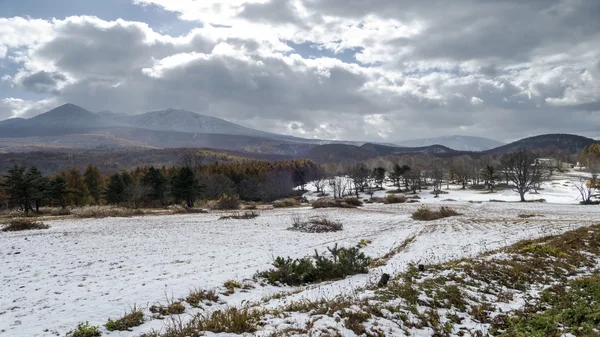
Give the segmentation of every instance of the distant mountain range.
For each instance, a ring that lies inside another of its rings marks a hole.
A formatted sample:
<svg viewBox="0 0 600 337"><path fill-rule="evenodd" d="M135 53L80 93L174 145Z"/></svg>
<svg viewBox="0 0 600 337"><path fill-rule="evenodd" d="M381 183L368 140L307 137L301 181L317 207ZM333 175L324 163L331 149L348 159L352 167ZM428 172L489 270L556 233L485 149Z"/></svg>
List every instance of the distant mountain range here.
<svg viewBox="0 0 600 337"><path fill-rule="evenodd" d="M440 137L410 140L396 142L395 145L406 147L425 147L433 145L441 145L459 151L484 151L499 147L506 144L492 139L480 137L462 136L453 135L455 136L444 136Z"/></svg>
<svg viewBox="0 0 600 337"><path fill-rule="evenodd" d="M433 153L443 155L453 155L480 151L476 153L499 153L508 152L520 147L530 147L534 148L553 147L570 151L578 151L598 141L589 138L573 135L545 135L528 138L507 145L484 137L451 136L398 142L394 144L386 143L368 143L352 141L335 141L308 139L266 132L249 128L220 119L184 110L171 109L135 115L110 112L94 113L73 104L66 104L30 119L15 118L0 122L0 152L58 151L63 152L85 150L124 150L186 148L210 148L248 153L289 157L307 157L320 162L364 159L379 156L418 153Z"/></svg>

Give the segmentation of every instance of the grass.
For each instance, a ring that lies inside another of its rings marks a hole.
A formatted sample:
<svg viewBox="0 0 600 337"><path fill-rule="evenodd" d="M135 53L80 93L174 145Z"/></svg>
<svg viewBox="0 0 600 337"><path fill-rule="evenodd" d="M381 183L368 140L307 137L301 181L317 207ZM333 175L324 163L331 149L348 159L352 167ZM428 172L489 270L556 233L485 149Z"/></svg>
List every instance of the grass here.
<svg viewBox="0 0 600 337"><path fill-rule="evenodd" d="M412 219L416 220L425 221L431 221L439 219L448 217L462 215L450 208L442 206L438 211L434 211L429 208L425 206L421 206L417 211L412 214Z"/></svg>
<svg viewBox="0 0 600 337"><path fill-rule="evenodd" d="M134 306L129 313L126 313L122 318L115 320L109 318L105 326L108 331L130 331L131 328L142 325L144 322L144 315L142 310Z"/></svg>
<svg viewBox="0 0 600 337"><path fill-rule="evenodd" d="M215 205L214 208L220 210L236 210L240 208L241 201L240 200L237 196L228 195L224 195L219 198L219 199Z"/></svg>
<svg viewBox="0 0 600 337"><path fill-rule="evenodd" d="M406 203L407 199L405 196L401 195L389 195L385 197L382 200L384 204L393 204Z"/></svg>
<svg viewBox="0 0 600 337"><path fill-rule="evenodd" d="M179 301L175 301L177 302L168 303L165 307L165 305L154 305L149 308L150 312L154 314L158 315L158 317L183 314L186 310L184 305Z"/></svg>
<svg viewBox="0 0 600 337"><path fill-rule="evenodd" d="M191 291L185 299L186 302L195 308L200 307L200 304L204 302L212 302L216 303L219 301L219 297L216 291L212 290L202 290L196 289Z"/></svg>
<svg viewBox="0 0 600 337"><path fill-rule="evenodd" d="M301 206L301 202L299 200L292 198L288 198L286 199L278 200L274 202L273 203L273 207L276 208L285 208L296 207Z"/></svg>
<svg viewBox="0 0 600 337"><path fill-rule="evenodd" d="M252 333L257 331L258 325L263 312L256 310L251 310L247 308L238 309L233 307L222 310L218 310L206 315L202 314L198 315L191 321L190 326L200 331L207 331L215 333L230 333L235 334Z"/></svg>
<svg viewBox="0 0 600 337"><path fill-rule="evenodd" d="M105 206L87 206L84 207L72 209L71 213L74 217L79 218L95 218L118 217L123 217L139 216L147 214L143 210L137 209L133 209L121 207Z"/></svg>
<svg viewBox="0 0 600 337"><path fill-rule="evenodd" d="M236 213L232 215L219 217L219 220L234 219L240 220L241 219L245 220L252 219L253 219L259 216L259 214L253 211L248 212L247 210L246 212L242 213Z"/></svg>
<svg viewBox="0 0 600 337"><path fill-rule="evenodd" d="M88 323L90 322L86 322L84 323L79 323L75 329L68 332L67 332L66 336L69 337L98 337L102 335L102 333L99 329L99 326L93 326Z"/></svg>
<svg viewBox="0 0 600 337"><path fill-rule="evenodd" d="M414 236L413 236L406 239L398 246L392 249L382 257L375 259L371 262L371 267L376 267L384 265L394 256L398 254L408 247L410 244L414 242L415 238Z"/></svg>
<svg viewBox="0 0 600 337"><path fill-rule="evenodd" d="M47 229L51 227L40 222L36 222L29 219L21 218L23 219L15 219L8 222L8 224L1 229L4 232L14 231L37 230Z"/></svg>
<svg viewBox="0 0 600 337"><path fill-rule="evenodd" d="M301 221L299 217L294 217L292 227L288 228L288 230L304 232L309 233L321 233L334 232L343 230L343 226L341 222L332 221L326 218L314 218L309 220L305 222Z"/></svg>
<svg viewBox="0 0 600 337"><path fill-rule="evenodd" d="M354 200L349 201L352 203L349 203L344 199L321 199L314 201L311 203L312 207L316 209L321 208L358 208L353 203L355 203ZM353 198L347 198L350 199L355 199Z"/></svg>

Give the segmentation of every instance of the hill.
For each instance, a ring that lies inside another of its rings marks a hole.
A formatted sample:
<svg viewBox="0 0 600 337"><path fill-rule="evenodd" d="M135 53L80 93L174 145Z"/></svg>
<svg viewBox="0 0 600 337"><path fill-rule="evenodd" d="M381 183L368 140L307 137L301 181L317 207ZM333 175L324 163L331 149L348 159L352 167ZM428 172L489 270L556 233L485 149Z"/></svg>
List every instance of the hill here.
<svg viewBox="0 0 600 337"><path fill-rule="evenodd" d="M150 149L112 150L104 151L100 150L60 151L41 151L22 153L0 153L0 176L15 165L34 166L38 167L46 174L52 174L68 168L75 167L83 171L89 164L96 165L104 173L112 173L124 169L133 169L139 166L148 166L152 165L156 167L179 165L184 157L192 157L198 163L222 163L237 162L249 160L266 160L271 161L293 159L288 156L265 154L256 154L232 151L205 149L173 148L175 149Z"/></svg>
<svg viewBox="0 0 600 337"><path fill-rule="evenodd" d="M453 135L451 136L445 136L433 138L416 139L396 142L396 145L406 147L425 147L435 145L441 145L457 151L484 151L505 145L506 144L492 139L480 137L464 136Z"/></svg>
<svg viewBox="0 0 600 337"><path fill-rule="evenodd" d="M486 153L493 153L495 154L512 152L523 148L532 149L548 149L552 148L569 152L581 152L583 148L600 141L578 135L568 134L545 134L537 136L525 138L506 145L502 146L486 151Z"/></svg>

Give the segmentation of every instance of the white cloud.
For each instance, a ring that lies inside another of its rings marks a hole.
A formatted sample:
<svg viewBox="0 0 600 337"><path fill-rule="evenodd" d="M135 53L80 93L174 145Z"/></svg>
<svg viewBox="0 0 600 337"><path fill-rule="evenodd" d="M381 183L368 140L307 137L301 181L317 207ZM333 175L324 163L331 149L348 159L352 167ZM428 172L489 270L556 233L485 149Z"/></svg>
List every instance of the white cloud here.
<svg viewBox="0 0 600 337"><path fill-rule="evenodd" d="M50 101L72 102L93 110L113 110L134 113L171 107L185 108L274 132L284 132L305 137L387 140L453 133L458 129L470 134L504 139L529 128L534 120L540 132L569 131L600 127L598 120L589 116L600 112L600 24L592 13L600 8L600 3L580 1L486 2L473 7L467 0L422 2L389 0L370 2L331 0L258 0L206 1L134 0L141 5L156 5L179 14L183 20L203 22L203 26L178 37L161 34L142 22L106 21L94 17L80 16L51 21L25 18L0 19L0 56L8 57L20 66L4 77L4 81L22 90L45 94ZM23 114L27 106L45 106L26 100L20 103L3 103L3 110L13 107L10 115ZM294 51L286 41L305 44ZM309 44L322 50L305 50Z"/></svg>

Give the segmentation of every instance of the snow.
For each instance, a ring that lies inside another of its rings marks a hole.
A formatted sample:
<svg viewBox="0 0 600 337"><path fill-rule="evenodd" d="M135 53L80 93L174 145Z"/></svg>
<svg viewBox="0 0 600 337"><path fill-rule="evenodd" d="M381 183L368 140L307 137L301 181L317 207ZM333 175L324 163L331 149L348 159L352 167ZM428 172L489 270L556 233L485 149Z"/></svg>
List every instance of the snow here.
<svg viewBox="0 0 600 337"><path fill-rule="evenodd" d="M297 288L263 286L220 298L229 306L258 301L265 297L284 291L298 292L267 304L272 307L291 300L332 298L340 294L351 294L355 289L377 281L381 272L396 273L405 269L410 262L434 263L475 255L526 239L555 234L592 224L600 218L600 207L577 205L576 193L560 182L529 198L545 198L549 203L471 203L467 201L517 200L516 193L505 191L490 195L470 190L463 191L452 185L449 193L436 198L427 191L420 193L422 203L448 205L464 215L431 222L414 221L409 217L421 204L368 204L358 209L332 209L314 210L309 207L260 210L260 217L250 220L218 220L222 213L99 219L48 221L50 229L41 231L0 233L0 336L62 336L80 322L87 321L95 325L103 325L109 317L118 318L134 304L145 307L160 302L184 297L194 288L223 290L222 284L229 279L241 281L251 279L255 272L268 269L275 256L301 257L313 254L315 249L321 252L336 243L343 246L354 246L362 239L373 240L363 251L373 257L382 256L411 236L417 238L387 263L365 275L358 275L339 281ZM345 230L333 233L302 233L287 230L295 216L308 217L316 215L343 222ZM130 332L112 332L109 336L134 336L164 326L164 321L152 320ZM540 215L533 218L522 219L517 216L524 213ZM458 201L448 203L447 197ZM306 196L313 199L313 192Z"/></svg>

